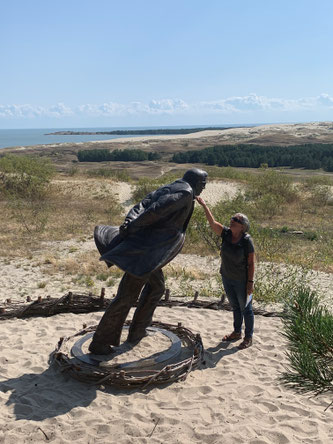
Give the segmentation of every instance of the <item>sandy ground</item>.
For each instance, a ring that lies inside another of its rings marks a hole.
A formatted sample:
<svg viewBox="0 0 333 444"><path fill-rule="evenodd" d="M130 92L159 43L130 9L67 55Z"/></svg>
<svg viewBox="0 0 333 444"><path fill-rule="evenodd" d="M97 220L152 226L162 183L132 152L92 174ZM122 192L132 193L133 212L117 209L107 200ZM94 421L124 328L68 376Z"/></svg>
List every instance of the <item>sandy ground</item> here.
<svg viewBox="0 0 333 444"><path fill-rule="evenodd" d="M99 388L75 381L48 365L48 357L61 336L69 336L81 329L83 324L96 325L103 312L82 315L66 314L45 318L0 321L0 397L1 401L0 430L0 443L54 442L103 443L109 442L130 443L248 443L252 444L289 443L316 443L326 444L333 441L333 409L324 410L331 401L328 396L312 397L300 395L280 384L279 377L287 364L285 340L281 334L281 320L256 315L254 343L250 350L238 351L236 343L221 343L222 336L232 330L232 316L230 312L199 309L157 307L154 320L176 324L180 322L193 331L201 334L205 349L205 364L190 374L186 381L164 386L126 391L113 388ZM28 295L34 300L39 296L63 296L66 291L87 292L87 287L72 283L70 276L60 272L55 275L48 275L46 258L50 252L60 258L74 257L81 252L98 257L92 239L85 241L48 242L32 259L10 261L1 259L0 290L0 302L8 298L22 301ZM176 267L184 267L214 275L219 267L219 259L179 254L171 264ZM221 198L237 192L234 185L221 182L217 184L209 184L203 195L210 204ZM332 300L333 288L332 275L321 273L316 276L316 286ZM129 206L130 186L118 184L115 192L124 206L124 213ZM107 288L107 297L111 297L116 287Z"/></svg>
<svg viewBox="0 0 333 444"><path fill-rule="evenodd" d="M175 324L180 321L194 332L200 332L206 350L205 354L206 364L191 373L186 381L144 390L138 389L126 391L114 388L99 389L71 379L54 368L49 368L47 361L49 353L53 351L59 337L72 334L80 329L83 323L94 325L99 321L101 313L79 315L69 314L37 319L1 321L1 392L0 441L6 444L36 442L71 443L117 442L122 443L246 443L253 444L290 443L329 444L333 438L333 409L324 411L331 401L327 395L314 398L297 394L281 385L278 378L287 363L285 355L285 341L280 334L281 324L278 318L256 317L255 340L251 349L239 351L236 343L221 343L222 335L230 331L232 323L232 313L200 309L177 308L171 309L158 307L154 319Z"/></svg>

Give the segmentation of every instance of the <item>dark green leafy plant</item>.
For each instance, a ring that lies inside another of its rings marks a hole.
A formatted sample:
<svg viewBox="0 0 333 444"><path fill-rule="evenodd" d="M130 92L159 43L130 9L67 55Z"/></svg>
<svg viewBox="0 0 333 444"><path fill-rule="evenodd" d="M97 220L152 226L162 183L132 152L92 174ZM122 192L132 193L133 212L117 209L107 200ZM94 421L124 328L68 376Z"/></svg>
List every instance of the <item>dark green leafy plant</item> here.
<svg viewBox="0 0 333 444"><path fill-rule="evenodd" d="M300 287L292 293L289 300L286 305L286 312L283 319L284 327L283 335L288 339L288 349L287 354L290 364L285 373L280 377L284 383L300 392L319 394L326 392L333 392L333 315L328 309L320 304L320 299L316 293L312 291L307 287Z"/></svg>

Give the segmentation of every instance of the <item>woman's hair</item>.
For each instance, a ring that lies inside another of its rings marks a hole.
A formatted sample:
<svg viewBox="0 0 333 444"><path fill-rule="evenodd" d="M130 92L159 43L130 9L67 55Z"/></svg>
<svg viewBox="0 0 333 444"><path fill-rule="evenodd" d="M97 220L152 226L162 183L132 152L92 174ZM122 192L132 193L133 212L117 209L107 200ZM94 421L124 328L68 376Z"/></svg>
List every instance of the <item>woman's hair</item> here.
<svg viewBox="0 0 333 444"><path fill-rule="evenodd" d="M248 218L245 214L241 213L237 213L237 217L238 216L242 219L243 223L242 225L244 226L244 232L247 232L248 231L250 227L250 223Z"/></svg>

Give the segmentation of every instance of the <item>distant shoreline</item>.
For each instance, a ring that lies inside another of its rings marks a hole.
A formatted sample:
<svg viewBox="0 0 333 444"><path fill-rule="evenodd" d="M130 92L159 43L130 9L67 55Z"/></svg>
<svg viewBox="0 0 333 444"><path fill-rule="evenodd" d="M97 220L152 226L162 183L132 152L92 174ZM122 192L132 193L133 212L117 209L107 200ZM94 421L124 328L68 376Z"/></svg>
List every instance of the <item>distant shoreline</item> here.
<svg viewBox="0 0 333 444"><path fill-rule="evenodd" d="M49 133L44 134L47 135L167 135L190 134L196 132L211 130L225 130L235 128L242 128L242 126L237 127L212 127L198 128L194 128L168 129L158 129L136 130L125 130L103 131L98 131L94 132L90 131L60 131Z"/></svg>

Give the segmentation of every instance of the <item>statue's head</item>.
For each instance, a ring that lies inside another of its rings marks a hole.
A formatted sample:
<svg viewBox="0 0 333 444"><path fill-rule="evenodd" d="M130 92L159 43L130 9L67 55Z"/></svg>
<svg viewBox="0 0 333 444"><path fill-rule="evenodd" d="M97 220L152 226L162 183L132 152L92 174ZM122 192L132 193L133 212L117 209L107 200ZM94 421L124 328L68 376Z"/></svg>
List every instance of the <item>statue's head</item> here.
<svg viewBox="0 0 333 444"><path fill-rule="evenodd" d="M203 189L205 188L206 184L206 180L208 175L206 171L200 169L194 168L193 168L186 171L182 179L189 183L193 190L195 196L199 196Z"/></svg>

